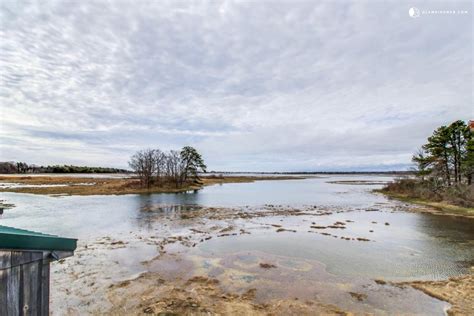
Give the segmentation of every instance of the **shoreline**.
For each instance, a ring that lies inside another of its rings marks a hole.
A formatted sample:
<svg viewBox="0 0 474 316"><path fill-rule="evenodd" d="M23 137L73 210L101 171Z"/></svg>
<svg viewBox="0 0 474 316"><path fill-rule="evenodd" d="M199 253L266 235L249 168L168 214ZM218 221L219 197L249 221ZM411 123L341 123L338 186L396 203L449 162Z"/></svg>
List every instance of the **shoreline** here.
<svg viewBox="0 0 474 316"><path fill-rule="evenodd" d="M439 281L412 281L398 282L369 278L360 280L352 279L348 281L342 277L329 273L324 264L310 259L292 259L293 265L282 264L290 258L261 252L255 260L241 259L248 255L247 251L216 255L212 254L203 255L195 246L211 239L229 238L233 236L254 234L260 231L271 231L292 234L281 222L261 222L257 227L249 228L242 225L241 220L307 216L324 216L338 211L319 208L298 209L269 206L257 212L228 208L216 208L210 207L194 209L177 219L168 218L161 224L168 225L176 221L185 221L187 230L158 237L137 237L140 241L157 247L158 253L150 259L143 261L144 271L132 277L106 284L100 292L107 300L108 306L100 306L94 312L118 315L174 313L181 314L222 314L283 315L288 314L311 315L315 313L330 315L350 315L366 313L365 304L371 300L376 302L391 293L400 300L411 297L425 300L424 295L451 305L445 307L448 315L459 314L470 310L474 276L463 275ZM305 295L309 288L305 287L305 291L295 291L295 286L274 295L266 296L268 288L279 289L285 282L280 275L305 273L311 265L318 275L318 279L311 279L306 286L324 284L327 294L317 298ZM103 238L96 244L90 244L80 250L81 256L96 247L127 248L129 241ZM333 294L351 303L336 304L337 300L326 298ZM250 283L240 280L239 276L260 276ZM79 269L76 274L85 273ZM87 301L89 297L79 297ZM457 293L451 295L453 288Z"/></svg>
<svg viewBox="0 0 474 316"><path fill-rule="evenodd" d="M472 266L470 274L463 275L449 278L445 280L435 281L417 281L394 283L394 285L408 285L432 297L449 303L452 306L446 311L448 315L469 315L474 309L474 273L474 266Z"/></svg>
<svg viewBox="0 0 474 316"><path fill-rule="evenodd" d="M444 202L437 202L422 200L424 199L410 197L404 194L389 192L385 191L382 189L376 189L371 192L382 194L390 199L393 199L421 206L427 207L428 208L416 209L412 209L415 211L437 215L450 216L454 216L468 218L474 218L474 208L469 208L451 204Z"/></svg>
<svg viewBox="0 0 474 316"><path fill-rule="evenodd" d="M67 176L0 176L0 192L26 193L33 194L56 195L113 195L136 194L171 193L181 193L199 190L206 186L228 183L248 183L257 181L296 180L306 179L305 177L295 176L226 176L222 177L212 176L205 176L201 177L201 184L192 184L178 188L168 185L159 187L143 188L139 186L139 180L136 178L115 178L73 177Z"/></svg>
<svg viewBox="0 0 474 316"><path fill-rule="evenodd" d="M146 271L133 278L116 282L109 286L106 295L113 307L108 311L115 314L125 315L129 313L173 313L186 314L192 312L234 313L244 311L253 315L283 315L296 312L302 315L314 315L315 312L327 315L354 315L354 310L348 309L336 304L317 299L309 300L301 300L288 298L274 298L263 301L258 300L256 296L256 288L251 288L242 292L234 292L224 291L221 280L205 275L198 275L192 274L175 279L171 281L158 272ZM461 315L469 315L474 308L474 275L472 273L435 281L419 281L395 282L373 279L373 281L381 290L388 286L392 292L396 289L402 291L415 290L435 299L449 304L445 311L448 316ZM124 295L131 294L147 298L140 302L134 302L128 306ZM367 299L367 294L349 291L350 296L361 302ZM167 262L176 262L183 259L175 258L171 256L163 255L150 261L161 260ZM263 269L271 269L278 267L262 262L259 266ZM155 284L161 286L159 290L154 289ZM474 271L474 266L470 269Z"/></svg>
<svg viewBox="0 0 474 316"><path fill-rule="evenodd" d="M75 257L55 264L56 277L61 278L55 287L54 306L61 306L67 297L71 303L67 308L70 313L80 312L83 304L91 304L89 312L123 315L130 314L184 313L211 313L226 314L243 313L256 315L296 313L302 315L311 315L315 313L334 315L352 315L376 310L377 303L383 305L384 299L395 306L392 300L421 299L420 303L429 301L428 297L446 304L445 309L448 315L462 314L471 309L473 282L472 267L469 274L438 281L414 281L398 282L369 278L360 283L355 279L348 281L328 273L322 265L314 264L311 269L319 273L316 278L303 286L299 283L284 290L285 295L264 298L269 288L278 292L286 282L279 279L280 275L295 275L311 266L311 259L292 259L295 266L291 269L274 255L265 254L257 256L256 262L237 260L247 253L203 256L197 252L197 245L212 240L262 232L287 234L290 239L296 228L292 224L293 220L310 215L318 224L307 222L308 228L301 229L310 233L322 235L330 240L334 238L362 244L373 240L365 239L366 235L349 236L341 226L350 226L353 221L323 223L326 216L349 210L309 205L302 208L269 204L256 210L244 208L202 207L177 213L178 217L155 217L162 205L149 205L143 212L149 212L150 221L160 221L159 230L139 232L131 231L129 236L104 237L82 244ZM93 275L101 275L112 267L119 269L121 264L107 260L103 253L109 251L125 253L144 244L157 250L156 255L141 262L144 271L122 280L110 279L94 280ZM226 183L242 183L263 180L285 180L302 178L258 177L211 177L203 179L203 186ZM80 185L86 181L99 182L97 178L65 178L52 179L69 186L45 188L24 188L29 190L41 189L90 188L94 186ZM411 205L406 207L408 212L423 212L441 215L452 215L429 207L423 208ZM30 185L52 184L51 179L19 179ZM97 187L123 183L123 179L104 179ZM246 283L235 277L256 275L262 278ZM323 285L324 291L317 297L306 297L312 284L316 294ZM187 230L168 230L179 222ZM365 305L373 302L378 302L367 310ZM78 276L89 276L86 284L86 279L79 281ZM331 293L343 303L337 304ZM396 293L392 299L386 293ZM380 229L389 229L382 224ZM244 286L234 288L237 283ZM98 262L90 261L93 256ZM265 218L274 219L268 222Z"/></svg>

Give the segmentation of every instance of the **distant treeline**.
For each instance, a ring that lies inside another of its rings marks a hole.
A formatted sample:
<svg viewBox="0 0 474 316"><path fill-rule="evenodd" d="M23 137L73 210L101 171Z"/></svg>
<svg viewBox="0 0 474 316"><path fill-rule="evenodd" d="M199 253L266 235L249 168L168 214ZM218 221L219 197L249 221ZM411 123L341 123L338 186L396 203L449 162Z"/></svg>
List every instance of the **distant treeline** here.
<svg viewBox="0 0 474 316"><path fill-rule="evenodd" d="M359 174L363 175L366 174L375 175L379 174L390 175L406 175L415 174L415 171L327 171L293 172L247 172L249 171L242 172L210 171L209 170L208 174L265 174L288 175L320 175L318 174L326 175L330 175L337 174L341 175L354 174Z"/></svg>
<svg viewBox="0 0 474 316"><path fill-rule="evenodd" d="M0 162L0 174L18 174L41 173L126 173L130 172L129 170L113 168L95 167L82 166L64 165L42 166L33 165L29 165L24 162Z"/></svg>

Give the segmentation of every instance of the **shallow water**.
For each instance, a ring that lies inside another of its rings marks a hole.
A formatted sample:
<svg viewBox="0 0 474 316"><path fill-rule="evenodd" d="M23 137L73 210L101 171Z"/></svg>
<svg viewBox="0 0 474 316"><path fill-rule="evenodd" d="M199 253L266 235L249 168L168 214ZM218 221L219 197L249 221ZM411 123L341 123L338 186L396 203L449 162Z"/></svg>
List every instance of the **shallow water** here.
<svg viewBox="0 0 474 316"><path fill-rule="evenodd" d="M349 180L390 181L391 177L381 176L350 176L315 177L303 180L263 181L209 186L195 193L106 196L50 196L10 193L1 193L0 198L16 206L11 209L6 209L0 219L0 224L87 240L108 236L116 239L136 231L156 234L156 229L160 229L159 216L177 216L189 206L200 206L247 207L254 210L267 204L300 207L312 205L338 210L330 216L310 217L263 218L261 222L283 221L285 228L297 229L297 233L276 234L272 231L260 231L247 236L214 240L202 244L203 251L223 252L229 249L236 250L263 251L277 255L292 256L317 260L326 265L329 272L341 275L383 277L396 280L415 279L439 279L465 272L474 261L474 225L472 220L416 213L404 212L405 204L387 200L384 196L369 192L381 185L367 185L333 184L328 181ZM347 223L346 229L324 229L338 238L317 234L322 231L310 228L312 221L319 225L330 225L336 221L353 221ZM340 237L367 238L371 242L357 242L344 240Z"/></svg>
<svg viewBox="0 0 474 316"><path fill-rule="evenodd" d="M376 203L387 201L383 196L372 194L368 191L381 186L363 185L350 185L330 184L326 181L342 180L362 180L381 179L390 180L390 177L375 176L339 176L323 178L313 178L302 180L261 181L250 183L232 183L209 186L197 192L174 194L124 195L114 196L51 196L0 192L0 198L16 205L15 209L7 210L0 220L1 224L42 231L49 233L79 238L93 235L102 236L112 233L137 228L142 224L140 220L143 214L142 210L154 205L194 205L224 207L241 206L262 206L266 204L284 204L296 207L311 204L352 208L363 207L369 207Z"/></svg>
<svg viewBox="0 0 474 316"><path fill-rule="evenodd" d="M440 218L439 216L410 213L403 213L354 211L349 213L342 213L324 217L297 217L285 222L284 228L293 229L298 233L288 232L276 233L272 230L253 233L249 235L214 239L200 245L201 250L219 256L235 252L258 251L274 255L316 260L324 264L328 272L339 276L378 278L394 281L443 279L448 277L466 273L474 263L474 245L473 222L455 218ZM311 229L311 220L320 225L328 226L337 221L352 220L342 229ZM371 241L345 240L340 237L353 238L365 238ZM279 221L265 218L265 222L279 224ZM371 222L377 220L377 225ZM325 233L330 235L322 235L321 231ZM386 227L385 222L391 224Z"/></svg>
<svg viewBox="0 0 474 316"><path fill-rule="evenodd" d="M395 313L409 310L415 313L421 309L417 304L405 303L411 296L423 301L421 311L439 311L446 306L418 294L394 289L382 290L366 280L381 279L399 281L424 279L435 280L466 273L474 262L474 220L468 219L409 212L410 206L370 192L382 185L327 183L331 181L365 180L377 182L390 181L392 177L380 176L343 175L295 180L263 181L209 186L195 193L103 196L51 196L11 193L0 193L0 200L16 205L0 216L0 224L68 237L79 238L80 247L74 257L69 259L69 265L55 265L56 280L53 289L57 298L74 284L77 292L91 292L88 288L60 277L68 271L72 276L90 273L83 268L74 266L87 265L98 275L102 275L109 263L113 263L113 268L106 272L108 280L126 279L150 268L165 273L181 268L173 263L158 262L146 267L141 263L158 255L156 244L143 241L159 237L189 233L189 221L181 220L183 214L201 207L227 207L254 213L267 208L311 209L315 208L332 211L324 216L308 214L301 216L271 216L237 220L233 223L245 228L250 234L215 238L199 243L196 248L182 249L196 270L221 279L222 284L230 289L243 290L249 286L261 289L258 293L269 293L302 297L309 294L334 304L347 299L347 288L354 287L359 291L366 291L370 301L366 307L342 306L362 312L374 312L384 308ZM276 262L280 267L263 279L260 269L255 270L254 263L268 260ZM125 242L123 247L104 247L102 241L104 237ZM230 225L224 221L204 219L200 221L203 226ZM68 297L70 307L81 305L81 295L74 298ZM276 232L276 227L271 225L281 225L296 232ZM343 222L345 228L327 228L337 222ZM301 291L314 286L314 291ZM324 226L321 230L310 226ZM235 266L236 262L240 264L238 272ZM357 238L369 239L360 242Z"/></svg>
<svg viewBox="0 0 474 316"><path fill-rule="evenodd" d="M19 178L26 177L57 177L80 178L127 178L133 176L133 174L123 173L30 173L26 174L0 174L0 177L6 177L10 178L15 177Z"/></svg>
<svg viewBox="0 0 474 316"><path fill-rule="evenodd" d="M1 182L0 185L0 189L4 189L29 188L42 188L57 187L78 186L88 186L95 185L95 183L84 183L64 184L27 184L15 183Z"/></svg>

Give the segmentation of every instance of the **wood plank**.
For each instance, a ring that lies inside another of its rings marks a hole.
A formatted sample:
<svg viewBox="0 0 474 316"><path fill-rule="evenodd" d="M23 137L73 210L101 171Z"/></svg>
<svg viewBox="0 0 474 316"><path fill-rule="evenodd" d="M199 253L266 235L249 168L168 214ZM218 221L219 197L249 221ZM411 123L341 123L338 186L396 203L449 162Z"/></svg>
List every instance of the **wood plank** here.
<svg viewBox="0 0 474 316"><path fill-rule="evenodd" d="M42 266L41 287L41 315L45 315L45 316L49 315L49 303L50 281L50 264L49 260L43 260Z"/></svg>
<svg viewBox="0 0 474 316"><path fill-rule="evenodd" d="M21 265L21 282L22 294L20 291L20 294L23 300L21 308L22 308L23 315L38 315L38 303L39 305L38 299L40 296L41 281L40 261L32 262L32 263Z"/></svg>
<svg viewBox="0 0 474 316"><path fill-rule="evenodd" d="M0 270L0 315L7 315L7 309L8 303L7 294L8 274L9 270L7 269L3 269L5 270Z"/></svg>
<svg viewBox="0 0 474 316"><path fill-rule="evenodd" d="M49 315L49 294L50 290L49 286L50 270L49 259L43 259L44 255L43 252L19 251L13 251L6 254L2 251L2 265L6 266L5 262L10 261L11 268L0 270L0 315L12 316L23 315Z"/></svg>
<svg viewBox="0 0 474 316"><path fill-rule="evenodd" d="M12 251L11 261L11 265L14 266L18 266L22 264L27 263L31 261L31 252L25 251Z"/></svg>
<svg viewBox="0 0 474 316"><path fill-rule="evenodd" d="M48 259L52 258L51 257L51 253L53 252L49 251L42 251L42 258L43 260Z"/></svg>
<svg viewBox="0 0 474 316"><path fill-rule="evenodd" d="M0 270L8 268L11 266L11 251L7 250L0 250Z"/></svg>
<svg viewBox="0 0 474 316"><path fill-rule="evenodd" d="M8 303L6 315L11 316L9 315L15 316L20 314L20 292L21 266L14 266L9 269L9 274L7 286L7 299ZM21 256L21 253L12 253L12 261L15 256Z"/></svg>
<svg viewBox="0 0 474 316"><path fill-rule="evenodd" d="M34 261L42 260L43 258L43 252L39 251L11 251L12 255L11 264L13 266L15 266L23 264L27 264Z"/></svg>
<svg viewBox="0 0 474 316"><path fill-rule="evenodd" d="M43 259L43 252L39 251L33 251L35 252L31 252L31 259L29 260L34 261L38 261Z"/></svg>

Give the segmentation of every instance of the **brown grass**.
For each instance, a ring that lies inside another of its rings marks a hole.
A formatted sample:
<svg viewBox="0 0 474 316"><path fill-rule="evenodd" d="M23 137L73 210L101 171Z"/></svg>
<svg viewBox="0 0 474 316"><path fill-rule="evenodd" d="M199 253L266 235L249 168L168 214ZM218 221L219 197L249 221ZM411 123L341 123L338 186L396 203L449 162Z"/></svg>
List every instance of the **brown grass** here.
<svg viewBox="0 0 474 316"><path fill-rule="evenodd" d="M474 311L474 275L472 274L463 276L450 278L451 279L440 281L422 281L406 282L401 284L407 284L435 298L449 302L452 306L448 311L448 315L472 315L472 311Z"/></svg>
<svg viewBox="0 0 474 316"><path fill-rule="evenodd" d="M375 191L382 193L387 196L395 199L410 203L426 206L434 209L430 213L442 215L452 215L466 217L474 217L474 208L464 207L459 206L451 204L446 202L442 202L430 201L418 198L414 198L404 194L395 193L379 190ZM427 209L422 209L423 212L427 212Z"/></svg>
<svg viewBox="0 0 474 316"><path fill-rule="evenodd" d="M8 176L0 176L0 182L34 185L46 185L65 184L69 186L57 187L0 188L0 192L10 192L40 194L55 194L78 195L109 195L132 194L167 193L175 193L201 189L203 186L227 183L241 183L265 180L277 180L304 179L300 177L282 176L268 177L243 176L227 177L218 177L214 176L206 177L202 177L202 184L191 183L177 189L173 184L165 184L158 186L154 186L148 189L140 186L140 181L136 178L83 178L63 176L59 177L39 176L26 176L22 177Z"/></svg>
<svg viewBox="0 0 474 316"><path fill-rule="evenodd" d="M432 183L428 181L423 181L412 179L400 179L386 185L383 189L375 191L396 199L411 203L432 207L436 210L434 213L474 217L474 185L459 184L444 188L434 188Z"/></svg>
<svg viewBox="0 0 474 316"><path fill-rule="evenodd" d="M474 185L460 184L454 184L450 186L444 186L436 185L431 181L422 181L418 179L398 179L393 182L387 184L381 191L397 194L401 194L411 198L416 198L427 201L438 202L444 202L448 204L460 206L461 207L474 208Z"/></svg>

